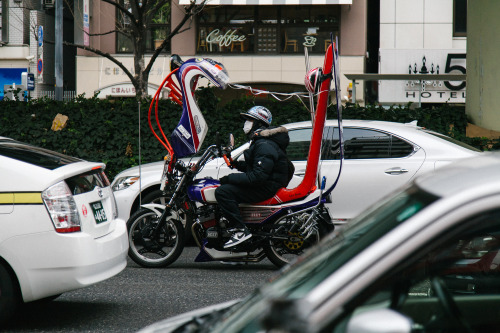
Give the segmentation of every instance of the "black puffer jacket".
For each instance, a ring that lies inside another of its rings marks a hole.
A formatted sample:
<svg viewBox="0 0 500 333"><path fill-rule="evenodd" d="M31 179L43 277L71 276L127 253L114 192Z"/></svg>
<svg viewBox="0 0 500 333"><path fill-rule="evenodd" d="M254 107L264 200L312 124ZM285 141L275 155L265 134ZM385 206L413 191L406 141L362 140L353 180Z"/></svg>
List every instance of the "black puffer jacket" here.
<svg viewBox="0 0 500 333"><path fill-rule="evenodd" d="M288 186L288 166L286 154L286 149L289 143L289 139L288 130L284 127L275 127L254 132L253 140L249 148L244 151L244 155L245 161L239 161L236 165L238 170L243 172L229 174L228 179L228 183L238 185L246 185L254 187L269 185L277 189Z"/></svg>

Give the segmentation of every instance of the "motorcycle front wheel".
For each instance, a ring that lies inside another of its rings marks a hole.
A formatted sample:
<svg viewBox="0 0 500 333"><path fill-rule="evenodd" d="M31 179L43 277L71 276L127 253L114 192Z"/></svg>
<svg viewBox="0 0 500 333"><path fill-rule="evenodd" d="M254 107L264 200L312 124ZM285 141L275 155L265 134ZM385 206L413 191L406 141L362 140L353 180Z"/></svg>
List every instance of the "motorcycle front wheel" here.
<svg viewBox="0 0 500 333"><path fill-rule="evenodd" d="M143 267L155 268L160 267L165 267L175 262L182 252L185 242L185 234L183 226L179 219L178 214L174 211L169 212L164 225L156 237L152 236L154 229L159 222L160 217L153 211L149 209L140 209L131 216L127 222L127 226L129 238L129 249L128 254L132 260Z"/></svg>
<svg viewBox="0 0 500 333"><path fill-rule="evenodd" d="M280 268L288 264L303 253L306 249L311 247L320 242L320 238L327 233L326 227L319 223L315 232L306 239L299 234L299 232L289 232L292 224L284 222L276 225L272 233L274 236L269 239L269 241L264 248L266 255L271 262L279 268Z"/></svg>

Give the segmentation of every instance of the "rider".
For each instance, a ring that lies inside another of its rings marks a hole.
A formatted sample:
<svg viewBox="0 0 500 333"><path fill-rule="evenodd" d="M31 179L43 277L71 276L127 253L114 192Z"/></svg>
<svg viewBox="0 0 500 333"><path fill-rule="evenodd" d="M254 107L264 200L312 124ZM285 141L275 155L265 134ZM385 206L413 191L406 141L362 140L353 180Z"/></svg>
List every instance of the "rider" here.
<svg viewBox="0 0 500 333"><path fill-rule="evenodd" d="M227 175L220 178L221 185L215 191L215 196L224 216L235 228L229 241L225 243L224 248L230 248L245 241L252 236L244 223L238 207L239 203L256 203L273 197L279 189L288 185L288 160L286 154L286 149L289 143L288 130L284 127L271 127L272 116L270 111L262 106L254 106L245 113L241 113L241 117L245 120L243 131L251 141L249 148L244 151L244 161L236 161L231 165L241 172Z"/></svg>

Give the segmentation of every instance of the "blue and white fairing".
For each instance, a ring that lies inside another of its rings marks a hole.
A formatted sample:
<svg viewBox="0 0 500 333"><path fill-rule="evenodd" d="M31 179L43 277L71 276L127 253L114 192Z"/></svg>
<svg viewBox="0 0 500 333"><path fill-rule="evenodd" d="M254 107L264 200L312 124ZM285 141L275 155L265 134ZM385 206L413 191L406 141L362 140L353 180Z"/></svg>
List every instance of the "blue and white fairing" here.
<svg viewBox="0 0 500 333"><path fill-rule="evenodd" d="M197 179L193 184L189 186L187 191L188 197L191 201L195 201L203 203L216 203L215 194L215 189L220 186L219 180L206 178L201 179Z"/></svg>
<svg viewBox="0 0 500 333"><path fill-rule="evenodd" d="M200 76L206 78L218 88L225 89L229 82L229 77L227 72L223 65L211 59L203 58L195 58L187 60L183 63L175 74L180 86L182 97L183 112L179 123L172 133L171 140L171 144L177 157L184 157L198 152L202 144L208 130L207 124L200 110L194 97L194 91L197 81Z"/></svg>

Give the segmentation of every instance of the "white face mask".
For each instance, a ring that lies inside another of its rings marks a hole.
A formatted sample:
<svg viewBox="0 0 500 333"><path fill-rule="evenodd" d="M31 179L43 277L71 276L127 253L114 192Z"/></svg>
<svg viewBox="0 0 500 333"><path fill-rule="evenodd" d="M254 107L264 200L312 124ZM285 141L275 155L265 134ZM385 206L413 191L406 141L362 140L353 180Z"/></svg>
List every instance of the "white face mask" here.
<svg viewBox="0 0 500 333"><path fill-rule="evenodd" d="M253 121L249 120L246 120L244 124L243 129L244 133L247 134L250 132L253 126Z"/></svg>

